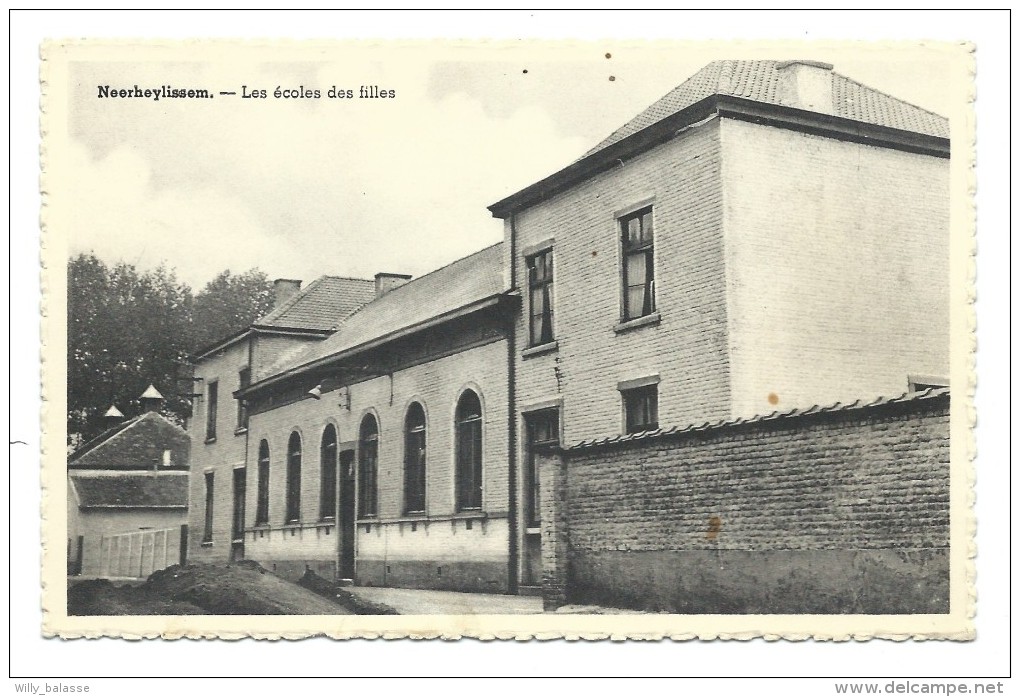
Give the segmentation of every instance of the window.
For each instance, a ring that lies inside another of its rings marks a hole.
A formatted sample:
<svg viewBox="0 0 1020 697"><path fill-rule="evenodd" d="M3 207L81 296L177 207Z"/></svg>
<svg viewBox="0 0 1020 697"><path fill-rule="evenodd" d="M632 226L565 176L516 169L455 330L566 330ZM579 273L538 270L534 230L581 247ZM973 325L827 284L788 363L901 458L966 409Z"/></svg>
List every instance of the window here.
<svg viewBox="0 0 1020 697"><path fill-rule="evenodd" d="M337 434L334 426L330 423L325 429L322 438L320 454L320 474L321 478L320 495L320 520L333 520L336 516L337 468Z"/></svg>
<svg viewBox="0 0 1020 697"><path fill-rule="evenodd" d="M378 444L379 438L378 427L375 417L371 414L367 414L362 421L359 438L358 486L358 510L360 518L375 516L377 512L377 480L378 458Z"/></svg>
<svg viewBox="0 0 1020 697"><path fill-rule="evenodd" d="M551 342L554 338L553 327L553 263L552 250L550 249L527 258L529 287L530 323L530 346L538 346Z"/></svg>
<svg viewBox="0 0 1020 697"><path fill-rule="evenodd" d="M653 384L623 391L624 408L627 433L635 433L654 430L658 429L657 386Z"/></svg>
<svg viewBox="0 0 1020 697"><path fill-rule="evenodd" d="M202 542L211 544L213 539L213 513L214 491L214 472L205 472L205 504L204 527Z"/></svg>
<svg viewBox="0 0 1020 697"><path fill-rule="evenodd" d="M424 513L426 509L426 419L423 407L417 402L409 406L405 421L404 496L404 514L417 513Z"/></svg>
<svg viewBox="0 0 1020 697"><path fill-rule="evenodd" d="M236 429L240 431L248 428L248 419L247 404L245 399L239 398L237 401L237 420ZM246 367L239 371L239 389L246 389L250 384L250 379L251 373L250 368Z"/></svg>
<svg viewBox="0 0 1020 697"><path fill-rule="evenodd" d="M258 471L256 511L255 524L260 525L268 524L269 516L269 487L270 465L270 456L269 447L267 441L262 440L259 447L258 466Z"/></svg>
<svg viewBox="0 0 1020 697"><path fill-rule="evenodd" d="M466 390L459 400L456 412L456 506L458 511L482 508L482 417L480 401L475 391Z"/></svg>
<svg viewBox="0 0 1020 697"><path fill-rule="evenodd" d="M559 415L557 410L546 410L529 414L526 418L527 436L527 459L525 473L525 520L528 528L535 528L541 525L540 505L541 501L540 494L539 473L536 466L535 446L556 446L559 442Z"/></svg>
<svg viewBox="0 0 1020 697"><path fill-rule="evenodd" d="M655 310L654 289L654 248L652 211L650 207L620 218L623 266L622 274L623 288L623 321L639 318L652 314Z"/></svg>
<svg viewBox="0 0 1020 697"><path fill-rule="evenodd" d="M214 381L208 384L207 393L206 436L206 440L214 440L216 437L216 427L218 404L218 382Z"/></svg>
<svg viewBox="0 0 1020 697"><path fill-rule="evenodd" d="M287 453L286 505L285 523L299 522L300 518L301 461L301 437L295 430L290 436Z"/></svg>
<svg viewBox="0 0 1020 697"><path fill-rule="evenodd" d="M246 472L245 468L238 468L233 470L233 506L232 541L243 541L244 536L245 518L245 502L246 480Z"/></svg>

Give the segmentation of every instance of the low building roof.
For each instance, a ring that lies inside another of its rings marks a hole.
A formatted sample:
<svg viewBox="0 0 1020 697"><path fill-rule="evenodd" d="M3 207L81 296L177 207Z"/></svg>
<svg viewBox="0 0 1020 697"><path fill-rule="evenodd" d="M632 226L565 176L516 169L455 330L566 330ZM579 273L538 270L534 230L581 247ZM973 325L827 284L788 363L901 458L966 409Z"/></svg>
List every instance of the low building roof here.
<svg viewBox="0 0 1020 697"><path fill-rule="evenodd" d="M163 465L164 450L170 450L172 454L171 469L185 469L189 466L190 454L190 436L185 430L157 412L149 411L127 420L107 430L81 446L68 457L68 469L147 470L155 466L166 469Z"/></svg>
<svg viewBox="0 0 1020 697"><path fill-rule="evenodd" d="M84 474L71 474L71 480L76 492L78 503L81 509L104 508L138 508L145 509L188 508L188 477L186 473L163 473L157 474L128 474L91 476Z"/></svg>
<svg viewBox="0 0 1020 697"><path fill-rule="evenodd" d="M375 297L375 280L333 276L323 276L317 279L249 326L199 349L191 356L192 360L199 360L244 338L253 330L266 332L297 333L316 339L327 336L339 322Z"/></svg>
<svg viewBox="0 0 1020 697"><path fill-rule="evenodd" d="M269 368L265 374L267 380L288 372L298 372L303 367L356 350L435 320L439 320L458 311L499 295L505 290L502 269L502 243L498 243L403 284L359 308L336 326L336 331L323 341L304 347L300 352Z"/></svg>
<svg viewBox="0 0 1020 697"><path fill-rule="evenodd" d="M255 322L253 326L295 329L331 330L340 321L374 298L375 292L375 281L371 279L363 279L334 276L321 276L276 308Z"/></svg>

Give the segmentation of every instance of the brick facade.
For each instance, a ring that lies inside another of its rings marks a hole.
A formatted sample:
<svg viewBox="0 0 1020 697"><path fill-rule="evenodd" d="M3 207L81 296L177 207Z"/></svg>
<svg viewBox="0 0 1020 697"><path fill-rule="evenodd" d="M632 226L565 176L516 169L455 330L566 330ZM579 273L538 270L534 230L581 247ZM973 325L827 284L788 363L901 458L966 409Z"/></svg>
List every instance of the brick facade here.
<svg viewBox="0 0 1020 697"><path fill-rule="evenodd" d="M247 442L246 432L237 429L237 403L232 395L240 386L239 379L240 371L249 365L249 345L247 339L232 344L196 365L194 391L203 395L194 401L193 411L188 426L192 439L192 456L189 498L189 536L188 559L197 562L225 561L229 558L232 538L233 494L233 470L246 464ZM209 384L217 383L217 404L216 437L212 440L206 440ZM213 529L210 538L205 540L206 500L206 473L213 473Z"/></svg>
<svg viewBox="0 0 1020 697"><path fill-rule="evenodd" d="M342 448L355 448L362 419L370 412L377 420L379 431L378 516L357 523L357 581L373 585L393 585L507 591L508 442L507 437L507 352L505 340L496 340L349 386L350 409L341 390L326 391L319 400L308 398L251 415L246 515L245 555L289 576L299 576L307 566L335 572L338 549L336 524L320 521L320 441L327 423L335 425ZM454 469L454 415L458 399L465 389L477 391L483 407L483 507L476 515L459 515L455 508ZM412 401L423 405L426 416L426 515L406 517L403 510L404 417ZM285 526L286 448L290 434L296 430L302 437L301 524ZM255 529L258 447L264 439L269 445L271 460L269 486L269 525Z"/></svg>
<svg viewBox="0 0 1020 697"><path fill-rule="evenodd" d="M563 464L545 462L550 471L564 467L563 498L555 497L548 536L569 537L567 561L555 557L543 560L559 571L548 577L547 602L555 604L566 586L566 600L687 613L948 613L949 479L949 394L946 390L873 406L793 415L566 449Z"/></svg>
<svg viewBox="0 0 1020 697"><path fill-rule="evenodd" d="M720 174L719 122L715 121L685 134L618 167L590 179L560 195L516 214L513 225L518 255L515 287L528 288L524 255L530 246L553 239L556 292L554 330L558 349L541 355L522 356L528 346L527 301L518 330L517 400L523 406L550 397L562 397L564 443L621 431L623 418L617 382L657 372L662 380L659 409L662 422L676 424L729 415L729 391L723 233L722 184ZM625 331L615 331L621 319L619 228L615 214L643 201L652 201L656 239L656 296L660 322Z"/></svg>

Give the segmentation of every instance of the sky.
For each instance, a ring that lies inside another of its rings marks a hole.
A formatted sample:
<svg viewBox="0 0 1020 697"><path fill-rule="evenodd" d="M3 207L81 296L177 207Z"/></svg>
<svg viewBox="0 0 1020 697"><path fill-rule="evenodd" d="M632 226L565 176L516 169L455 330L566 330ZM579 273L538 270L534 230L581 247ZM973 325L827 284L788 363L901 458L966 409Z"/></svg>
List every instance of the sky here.
<svg viewBox="0 0 1020 697"><path fill-rule="evenodd" d="M257 266L271 276L311 280L323 274L370 278L380 270L417 276L502 239L502 225L485 207L565 166L711 60L736 57L817 59L833 63L836 71L940 114L949 114L964 97L945 88L943 53L914 44L879 48L872 44L737 45L608 41L595 42L391 43L374 42L282 47L169 46L157 53L122 48L114 57L98 51L71 65L68 110L70 192L74 221L69 232L69 253L93 252L107 262L126 261L146 270L164 262L196 290L225 268L237 273ZM136 86L198 87L240 93L208 100L99 99L99 85ZM277 99L275 88L320 89L321 99ZM362 84L395 91L393 98L357 99ZM328 98L329 88L353 89L354 99ZM264 88L266 99L239 96Z"/></svg>

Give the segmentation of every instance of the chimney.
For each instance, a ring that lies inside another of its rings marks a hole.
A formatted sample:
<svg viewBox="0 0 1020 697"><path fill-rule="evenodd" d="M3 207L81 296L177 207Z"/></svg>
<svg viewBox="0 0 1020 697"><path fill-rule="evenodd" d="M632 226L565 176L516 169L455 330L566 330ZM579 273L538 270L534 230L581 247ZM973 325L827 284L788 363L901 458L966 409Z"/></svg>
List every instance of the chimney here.
<svg viewBox="0 0 1020 697"><path fill-rule="evenodd" d="M375 294L376 298L381 297L390 291L407 283L413 277L410 275L380 272L375 275Z"/></svg>
<svg viewBox="0 0 1020 697"><path fill-rule="evenodd" d="M105 413L103 418L104 426L107 429L112 428L123 420L124 416L117 408L115 405L111 405L109 409Z"/></svg>
<svg viewBox="0 0 1020 697"><path fill-rule="evenodd" d="M777 97L781 104L800 109L827 114L833 114L832 71L833 65L816 61L804 60L792 60L778 63L777 70L779 77L777 88Z"/></svg>
<svg viewBox="0 0 1020 697"><path fill-rule="evenodd" d="M164 399L160 392L151 384L140 397L141 404L144 412L158 412L162 406Z"/></svg>
<svg viewBox="0 0 1020 697"><path fill-rule="evenodd" d="M303 281L294 279L281 279L274 280L274 300L273 309L277 308L299 292Z"/></svg>

